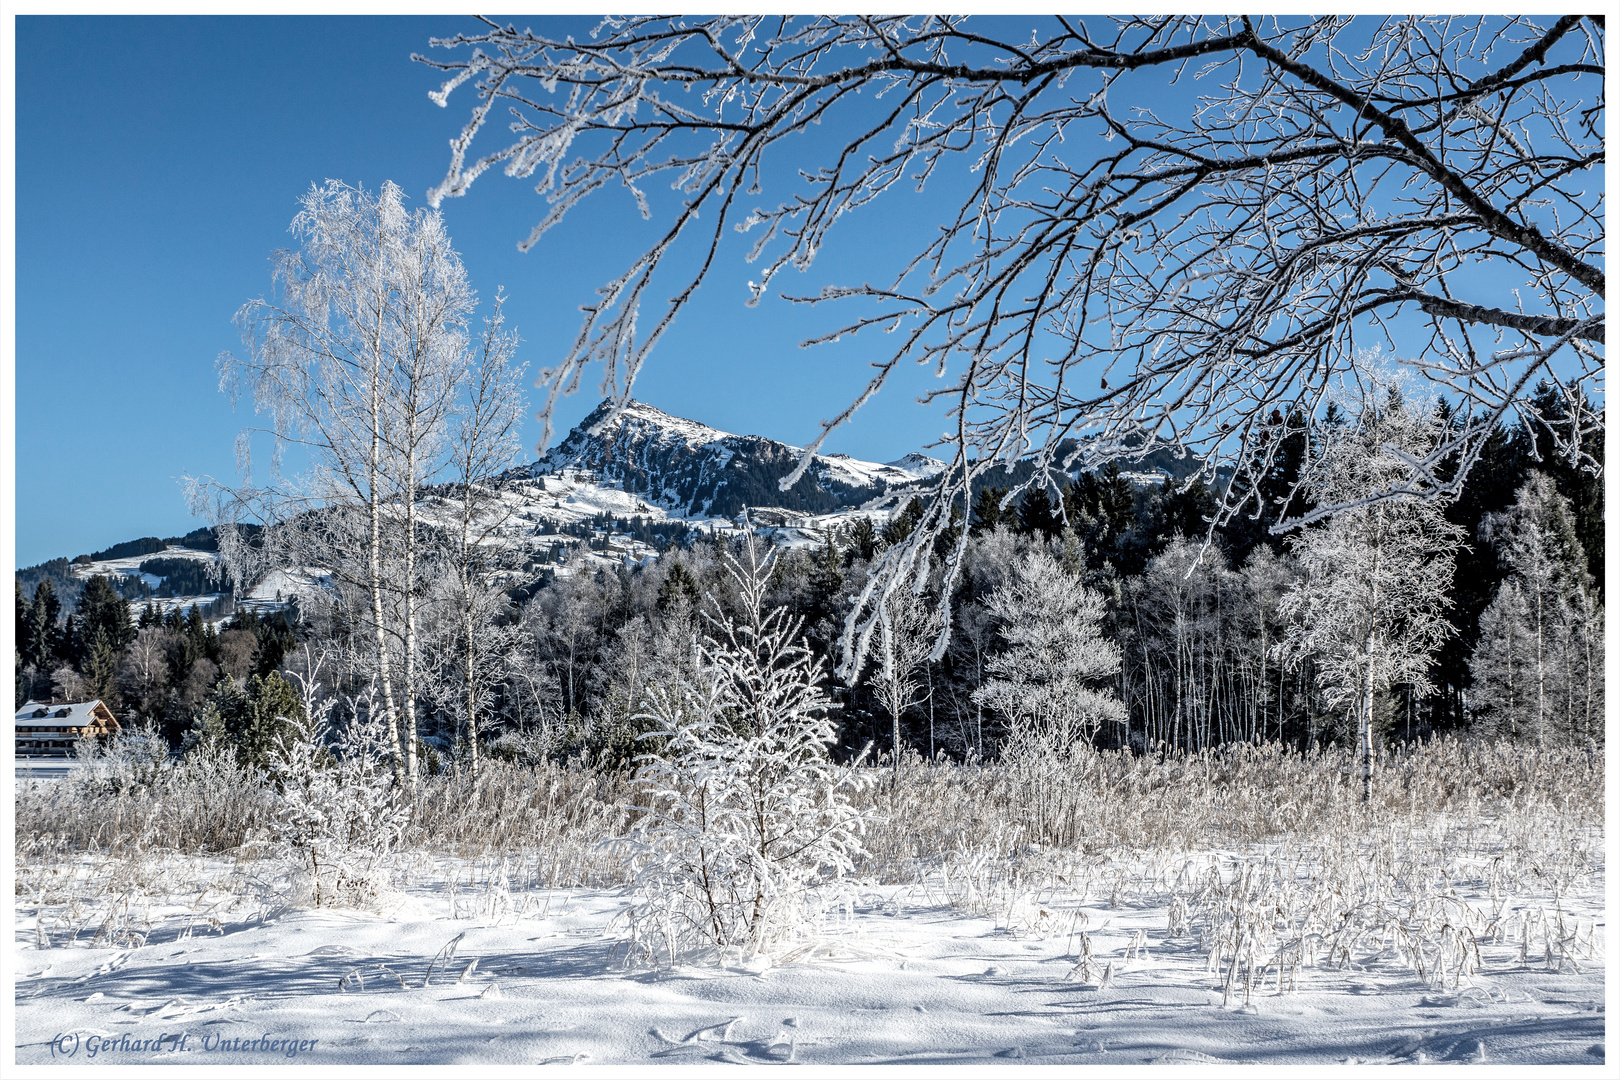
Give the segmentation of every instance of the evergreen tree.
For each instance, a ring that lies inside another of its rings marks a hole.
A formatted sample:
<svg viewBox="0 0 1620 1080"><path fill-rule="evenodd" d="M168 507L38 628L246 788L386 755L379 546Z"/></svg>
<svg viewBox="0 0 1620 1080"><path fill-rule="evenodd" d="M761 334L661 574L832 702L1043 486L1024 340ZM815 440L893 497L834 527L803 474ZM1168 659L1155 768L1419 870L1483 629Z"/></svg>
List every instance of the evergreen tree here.
<svg viewBox="0 0 1620 1080"><path fill-rule="evenodd" d="M227 629L248 631L255 636L257 660L254 669L255 674L267 676L279 668L287 654L296 647L298 640L297 626L298 618L296 605L290 610L279 610L267 616L260 616L250 609L240 610L233 615ZM208 644L206 630L201 643L206 656Z"/></svg>
<svg viewBox="0 0 1620 1080"><path fill-rule="evenodd" d="M19 648L26 666L31 666L42 671L49 669L59 652L58 628L60 605L51 581L48 577L37 585L26 615L22 632L19 636Z"/></svg>
<svg viewBox="0 0 1620 1080"><path fill-rule="evenodd" d="M306 718L303 703L291 685L278 673L271 673L268 677L252 676L245 687L230 675L220 679L207 699L194 715L192 727L184 742L188 748L212 741L231 749L241 764L262 769L269 766L273 752L284 738L292 738Z"/></svg>
<svg viewBox="0 0 1620 1080"><path fill-rule="evenodd" d="M1471 710L1490 731L1538 742L1579 742L1597 734L1602 715L1601 646L1593 652L1591 642L1602 643L1602 607L1595 597L1571 507L1550 476L1537 472L1521 487L1514 505L1506 512L1490 515L1482 526L1482 538L1496 548L1509 573L1480 620L1480 640L1472 660L1473 687Z"/></svg>
<svg viewBox="0 0 1620 1080"><path fill-rule="evenodd" d="M1280 410L1274 410L1261 436L1264 470L1257 479L1246 474L1234 478L1234 501L1248 493L1249 500L1238 514L1218 531L1234 564L1244 563L1257 545L1265 545L1275 554L1283 553L1286 536L1271 530L1286 517L1299 518L1315 508L1307 492L1300 487L1303 466L1308 454L1308 438L1304 414L1293 410L1285 421Z"/></svg>
<svg viewBox="0 0 1620 1080"><path fill-rule="evenodd" d="M886 523L882 531L882 537L886 545L893 546L906 540L923 517L924 509L922 501L914 495L901 510Z"/></svg>
<svg viewBox="0 0 1620 1080"><path fill-rule="evenodd" d="M105 575L95 575L89 579L79 602L78 611L83 620L83 633L86 640L92 640L98 630L105 634L107 644L115 653L129 644L137 631L132 619L128 600L121 597Z"/></svg>
<svg viewBox="0 0 1620 1080"><path fill-rule="evenodd" d="M1065 514L1085 552L1088 564L1099 570L1104 564L1120 565L1135 522L1135 495L1116 463L1111 462L1100 471L1083 474L1064 489L1063 497Z"/></svg>
<svg viewBox="0 0 1620 1080"><path fill-rule="evenodd" d="M961 539L963 519L960 505L953 501L951 505L947 523L935 538L933 548L934 559L942 563L947 560L958 545Z"/></svg>
<svg viewBox="0 0 1620 1080"><path fill-rule="evenodd" d="M808 624L813 627L822 620L833 620L836 616L837 601L845 580L842 554L837 545L833 532L829 530L825 535L822 545L817 548L808 583L809 591L807 609L805 613Z"/></svg>
<svg viewBox="0 0 1620 1080"><path fill-rule="evenodd" d="M91 632L87 654L81 670L85 677L87 698L98 699L114 708L118 707L116 692L116 680L119 652L107 630L102 626L96 626Z"/></svg>
<svg viewBox="0 0 1620 1080"><path fill-rule="evenodd" d="M77 670L84 661L88 644L83 635L83 617L76 613L67 617L57 629L56 639L53 649L54 658L60 664L69 666Z"/></svg>
<svg viewBox="0 0 1620 1080"><path fill-rule="evenodd" d="M208 658L207 625L197 605L192 605L187 610L182 628L184 639L184 657L183 666L188 668L198 660Z"/></svg>
<svg viewBox="0 0 1620 1080"><path fill-rule="evenodd" d="M15 601L15 616L14 647L17 653L16 667L19 671L25 664L23 653L27 637L27 627L29 612L29 604L24 594L21 579L14 577Z"/></svg>
<svg viewBox="0 0 1620 1080"><path fill-rule="evenodd" d="M974 535L992 530L1001 523L1002 515L1001 501L1007 496L1007 488L986 485L977 491L972 505L970 531Z"/></svg>
<svg viewBox="0 0 1620 1080"><path fill-rule="evenodd" d="M879 537L870 519L864 516L856 519L852 527L850 556L852 560L856 559L869 562L875 557L879 547Z"/></svg>
<svg viewBox="0 0 1620 1080"><path fill-rule="evenodd" d="M657 611L667 613L681 605L694 612L701 605L702 595L698 583L680 560L671 560L671 564L659 588L656 603Z"/></svg>
<svg viewBox="0 0 1620 1080"><path fill-rule="evenodd" d="M1208 534L1210 518L1214 516L1217 501L1200 476L1178 483L1171 479L1166 479L1161 494L1160 515L1164 537L1179 534L1190 539L1201 539Z"/></svg>
<svg viewBox="0 0 1620 1080"><path fill-rule="evenodd" d="M1032 536L1050 539L1058 534L1061 524L1052 500L1044 487L1032 487L1025 491L1019 507L1017 522L1017 531Z"/></svg>
<svg viewBox="0 0 1620 1080"><path fill-rule="evenodd" d="M27 634L28 605L25 599L20 579L14 577L15 598L14 665L14 708L19 708L30 699L31 681L23 672L32 665L25 662L23 650Z"/></svg>
<svg viewBox="0 0 1620 1080"><path fill-rule="evenodd" d="M1459 548L1447 616L1457 632L1441 644L1428 678L1438 689L1429 720L1432 726L1453 727L1467 722L1463 702L1471 681L1470 658L1481 637L1481 616L1498 591L1506 572L1493 545L1478 541ZM1529 472L1528 442L1524 432L1499 426L1486 439L1459 498L1446 508L1446 517L1466 537L1478 537L1485 519L1510 507ZM1445 462L1440 473L1443 480L1454 475L1458 463L1453 459ZM1456 423L1448 414L1444 422Z"/></svg>
<svg viewBox="0 0 1620 1080"><path fill-rule="evenodd" d="M1561 390L1544 381L1539 383L1532 398L1532 407L1536 420L1528 425L1527 439L1529 454L1537 460L1536 468L1549 474L1554 480L1560 493L1570 504L1576 536L1586 554L1588 571L1594 581L1600 603L1604 595L1604 495L1602 478L1583 464L1555 451L1553 435L1555 431L1569 438L1572 412L1585 419L1588 429L1580 440L1580 452L1598 463L1604 460L1604 437L1601 421L1591 428L1594 410L1583 394L1576 398L1573 409Z"/></svg>

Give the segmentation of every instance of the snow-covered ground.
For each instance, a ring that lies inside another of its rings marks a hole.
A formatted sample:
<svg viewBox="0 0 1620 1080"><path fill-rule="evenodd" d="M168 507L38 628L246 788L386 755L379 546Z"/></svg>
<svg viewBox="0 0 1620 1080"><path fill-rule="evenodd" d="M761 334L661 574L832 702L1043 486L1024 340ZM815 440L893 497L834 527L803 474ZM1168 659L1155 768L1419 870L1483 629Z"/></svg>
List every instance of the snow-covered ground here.
<svg viewBox="0 0 1620 1080"><path fill-rule="evenodd" d="M161 578L141 573L140 567L143 562L153 559L187 559L202 563L216 563L220 560L217 552L203 551L169 544L163 551L116 559L112 559L72 564L70 570L75 577L84 580L96 575L119 576L133 578L146 578L154 587L161 582Z"/></svg>
<svg viewBox="0 0 1620 1080"><path fill-rule="evenodd" d="M368 911L293 908L205 891L190 902L131 904L116 918L86 917L81 926L53 906L40 919L25 895L15 905L17 1064L144 1062L306 1064L368 1063L630 1064L719 1062L832 1064L1095 1063L1417 1064L1423 1063L1604 1064L1604 918L1601 880L1562 902L1565 918L1590 926L1588 953L1553 964L1511 940L1480 943L1482 972L1426 980L1388 954L1302 967L1295 987L1281 993L1271 981L1223 1000L1224 978L1193 935L1169 936L1166 907L1051 902L1022 930L945 905L940 894L920 885L861 888L853 914L798 961L774 966L758 961L651 971L626 970L617 963L615 921L629 898L614 890L514 888L506 878L448 864ZM115 923L127 947L109 947L107 925ZM201 860L187 860L180 879L205 869ZM231 864L218 860L207 871L223 879Z"/></svg>
<svg viewBox="0 0 1620 1080"><path fill-rule="evenodd" d="M83 762L75 757L48 758L38 757L19 757L15 759L14 772L16 779L20 782L32 779L61 779L69 776L82 766Z"/></svg>
<svg viewBox="0 0 1620 1080"><path fill-rule="evenodd" d="M327 586L328 575L319 567L297 567L289 569L273 569L267 573L247 591L246 595L238 599L238 606L246 608L271 609L282 606L290 597L309 595Z"/></svg>

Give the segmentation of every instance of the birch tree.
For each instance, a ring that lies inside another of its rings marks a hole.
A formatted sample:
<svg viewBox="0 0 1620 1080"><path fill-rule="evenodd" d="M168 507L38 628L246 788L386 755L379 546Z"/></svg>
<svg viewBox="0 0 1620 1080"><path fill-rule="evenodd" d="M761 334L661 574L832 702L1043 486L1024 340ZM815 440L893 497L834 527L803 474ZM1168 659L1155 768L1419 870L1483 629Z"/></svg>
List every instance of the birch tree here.
<svg viewBox="0 0 1620 1080"><path fill-rule="evenodd" d="M396 496L392 509L399 518L401 572L392 595L399 609L392 622L400 628L406 770L414 789L417 782L418 709L423 671L419 644L419 623L431 584L423 575L429 539L424 534L420 515L422 491L450 466L453 418L472 365L466 326L476 300L438 214L421 210L413 236L396 255L405 287L392 311L394 358L384 404L392 421L385 429ZM382 212L385 220L398 213L390 207Z"/></svg>
<svg viewBox="0 0 1620 1080"><path fill-rule="evenodd" d="M511 635L490 633L492 617L507 604L498 576L513 557L500 538L517 505L503 496L493 478L516 458L521 448L518 436L525 406L520 386L524 369L513 362L518 339L504 329L503 296L497 295L492 314L487 318L476 367L467 373L467 387L451 441L450 456L457 487L456 519L447 533L447 603L456 616L458 668L463 691L461 710L474 776L480 772L479 717L500 671L499 654L511 646Z"/></svg>
<svg viewBox="0 0 1620 1080"><path fill-rule="evenodd" d="M1306 488L1318 506L1339 508L1334 512L1317 511L1318 526L1300 531L1292 545L1303 575L1282 600L1281 610L1291 621L1278 655L1295 665L1310 657L1329 708L1345 708L1354 719L1364 801L1371 798L1374 694L1405 683L1421 694L1431 690L1426 674L1432 654L1452 628L1444 616L1460 530L1445 519L1441 502L1411 497L1397 501L1379 497L1382 493L1406 485L1414 468L1443 436L1436 414L1405 401L1388 382L1369 376L1347 400L1356 406L1341 426L1325 429L1307 464Z"/></svg>
<svg viewBox="0 0 1620 1080"><path fill-rule="evenodd" d="M894 778L899 779L903 747L901 721L905 713L920 702L924 684L922 676L927 663L931 644L928 628L929 620L922 598L908 591L896 591L885 600L883 615L878 624L880 648L872 669L867 676L868 685L891 721Z"/></svg>
<svg viewBox="0 0 1620 1080"><path fill-rule="evenodd" d="M1579 404L1601 386L1605 317L1603 202L1605 23L1601 16L1265 17L756 16L607 18L586 38L485 21L475 32L433 41L439 105L470 88L471 113L430 202L463 195L492 167L532 181L548 208L520 247L617 189L657 226L650 243L588 303L573 345L548 372L546 411L598 364L603 392L622 406L658 341L727 252L731 229L753 238L738 254L758 266L740 301L759 303L788 268L806 272L850 220L870 236L877 204L898 190L926 189L937 218L912 236L891 225L866 279L779 295L836 312L807 345L884 333L875 376L807 443L794 484L827 438L909 362L930 366L945 378L926 398L950 406L944 470L918 527L877 561L880 582L848 618L864 628L883 619L882 597L909 584L956 506L966 518L975 477L1028 455L1042 484L1050 465L1087 469L1169 448L1196 453L1221 496L1216 521L1252 511L1285 439L1271 437L1297 415L1314 430L1329 391L1369 343L1422 340L1409 369L1458 404L1457 420L1379 495L1398 501L1454 497L1492 428L1514 413L1535 424L1526 389L1545 376L1572 405L1572 423L1547 435L1568 463L1600 471L1581 439L1603 425L1601 413ZM948 561L945 595L952 594L965 538ZM933 655L943 656L951 623L944 613ZM844 637L856 653L870 634Z"/></svg>
<svg viewBox="0 0 1620 1080"><path fill-rule="evenodd" d="M236 313L247 355L222 354L219 361L222 388L236 401L246 393L259 413L268 415L275 448L268 481L255 483L250 462L251 431L237 442L243 482L230 488L203 477L189 485L194 502L225 524L252 519L266 526L264 558L345 576L364 591L369 608L364 617L374 643L373 662L396 769L416 784L416 617L421 592L416 494L443 464L446 426L467 360L466 323L476 300L437 211L406 211L399 187L387 182L378 194L330 181L307 192L290 228L302 246L272 256L276 300L252 300ZM309 473L294 480L281 476L281 453L294 444L311 457Z"/></svg>

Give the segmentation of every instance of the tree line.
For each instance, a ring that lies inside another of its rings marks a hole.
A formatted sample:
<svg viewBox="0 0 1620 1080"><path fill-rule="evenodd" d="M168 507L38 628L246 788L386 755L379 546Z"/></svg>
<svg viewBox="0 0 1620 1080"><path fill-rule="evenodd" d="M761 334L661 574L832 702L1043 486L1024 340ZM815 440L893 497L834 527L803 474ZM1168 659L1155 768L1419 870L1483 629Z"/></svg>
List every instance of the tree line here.
<svg viewBox="0 0 1620 1080"><path fill-rule="evenodd" d="M1299 426L1262 492L1266 513L1209 530L1216 497L1195 478L1133 487L1114 466L1009 497L1004 487L981 487L967 516L967 564L952 594L953 636L940 660L927 659L943 577L936 567L921 594L891 598L887 628L858 679L825 687L838 704L838 750L986 756L1031 730L1110 745L1202 747L1235 741L1280 741L1299 746L1352 738L1408 740L1471 727L1541 741L1602 741L1602 486L1542 450L1533 424L1502 429L1488 444L1464 499L1446 504L1383 504L1387 562L1425 570L1389 603L1382 635L1391 649L1424 613L1423 644L1386 671L1377 659L1336 672L1365 648L1365 627L1333 627L1326 612L1358 610L1350 568L1358 550L1344 511L1288 535L1269 531L1289 498L1293 515L1310 511L1307 462L1348 452L1308 445ZM418 621L417 744L424 760L492 752L507 757L576 755L623 766L637 755L650 693L687 673L706 618L736 616L738 600L723 564L738 540L690 534L652 565L597 568L576 548L536 580L493 590L473 613L454 589L424 592ZM64 616L48 578L28 598L17 584L18 699L99 697L181 744L193 730L216 732L259 760L270 742L264 724L240 719L287 692L278 669L305 671L316 653L332 656L349 690L376 681L364 590L337 585L332 600L263 616L245 610L217 624L199 610L137 611L99 575L86 582L77 612ZM780 551L769 586L769 605L796 622L811 652L833 667L851 609L880 553L907 538L923 511L915 498L880 526L864 515L815 546ZM443 528L422 525L430 575L446 572ZM1545 424L1558 424L1559 397L1545 386L1535 398ZM1427 522L1404 540L1392 524L1426 505ZM1366 422L1340 415L1342 430L1365 434ZM1407 426L1448 422L1442 407ZM1431 552L1418 542L1425 533L1448 538Z"/></svg>

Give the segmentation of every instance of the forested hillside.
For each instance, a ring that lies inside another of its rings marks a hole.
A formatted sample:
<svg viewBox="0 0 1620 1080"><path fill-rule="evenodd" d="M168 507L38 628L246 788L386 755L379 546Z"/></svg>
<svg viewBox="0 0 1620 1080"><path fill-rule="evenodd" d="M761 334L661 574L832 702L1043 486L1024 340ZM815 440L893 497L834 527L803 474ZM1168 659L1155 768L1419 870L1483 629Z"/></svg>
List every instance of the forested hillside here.
<svg viewBox="0 0 1620 1080"><path fill-rule="evenodd" d="M1294 490L1307 451L1297 433L1265 483L1261 513L1228 522L1203 546L1215 497L1198 479L1128 484L1115 468L1031 488L1015 501L994 484L978 489L971 515L965 568L952 593L953 634L943 659L928 663L943 557L960 532L960 522L940 540L931 586L915 606L895 611L895 656L903 669L887 689L872 658L855 679L828 683L839 702L838 737L842 752L901 746L922 754L993 756L1018 723L1013 711L990 706L998 661L1008 655L1016 617L1007 600L1017 566L1047 552L1064 574L1046 585L1099 599L1097 633L1116 651L1117 663L1090 685L1110 690L1123 705L1122 722L1093 725L1088 735L1103 745L1203 747L1232 741L1275 740L1298 746L1347 738L1349 722L1308 651L1291 660L1280 649L1299 613L1287 600L1305 579L1301 544L1323 525L1281 534L1270 531L1282 515L1310 509L1310 493ZM1450 626L1425 660L1425 673L1378 690L1378 737L1399 742L1471 727L1537 732L1548 723L1571 739L1601 738L1603 551L1601 483L1552 457L1529 430L1502 428L1475 465L1464 497L1443 510L1457 537L1439 614ZM718 567L720 553L739 541L681 525L603 518L558 530L580 545L557 547L554 563L532 560L477 626L476 710L480 741L501 755L578 755L627 764L636 752L647 688L680 674L686 643L711 613L729 611L735 599ZM288 609L268 621L249 612L215 625L198 612L144 610L104 578L91 578L76 609L61 601L66 560L31 569L39 583L29 591L18 574L18 698L97 696L160 727L176 745L232 680L250 694L249 681L321 652L354 656L359 628L328 604ZM916 498L895 513L825 530L820 544L781 553L770 598L799 620L813 651L835 668L845 618L875 558L908 535L922 509ZM466 742L465 630L448 604L432 604L423 628L425 665L419 693L423 734L441 757ZM655 563L587 562L583 557L622 534L666 552ZM209 565L151 556L140 569L197 590L208 584ZM1545 599L1539 659L1524 626L1526 588ZM1526 521L1553 537L1538 556L1508 535ZM1523 715L1528 669L1541 691L1532 722ZM1558 423L1557 397L1544 386L1536 400L1549 422ZM1521 689L1512 707L1488 699L1516 678ZM143 553L140 540L96 556Z"/></svg>

